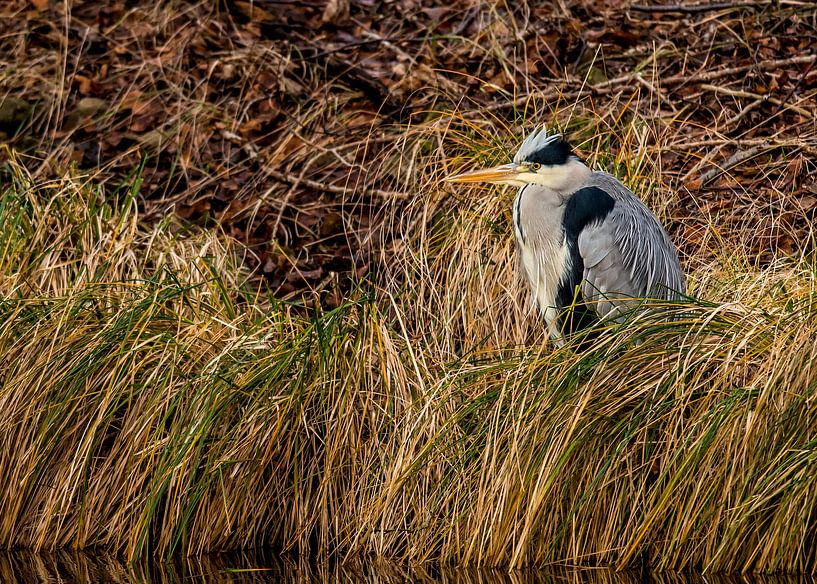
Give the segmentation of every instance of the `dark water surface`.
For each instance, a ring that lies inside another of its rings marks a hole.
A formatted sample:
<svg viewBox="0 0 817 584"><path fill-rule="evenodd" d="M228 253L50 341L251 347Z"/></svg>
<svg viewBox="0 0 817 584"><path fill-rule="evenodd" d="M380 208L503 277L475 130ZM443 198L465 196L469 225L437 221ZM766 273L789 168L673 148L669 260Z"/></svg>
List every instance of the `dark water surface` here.
<svg viewBox="0 0 817 584"><path fill-rule="evenodd" d="M811 576L773 575L723 575L616 573L604 569L499 571L472 569L436 569L432 567L401 567L383 562L374 562L358 566L341 566L307 564L270 555L246 554L217 555L196 559L181 559L168 564L156 563L131 565L110 556L68 551L46 554L22 551L0 552L0 583L121 583L260 583L273 582L306 584L343 583L393 584L400 583L493 584L792 584L817 584L817 579Z"/></svg>

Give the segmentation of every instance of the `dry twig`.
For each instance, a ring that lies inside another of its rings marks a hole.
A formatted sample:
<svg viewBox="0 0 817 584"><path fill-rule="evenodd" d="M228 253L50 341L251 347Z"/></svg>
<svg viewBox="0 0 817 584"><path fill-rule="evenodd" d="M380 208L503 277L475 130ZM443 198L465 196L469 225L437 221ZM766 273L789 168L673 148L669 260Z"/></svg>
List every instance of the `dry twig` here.
<svg viewBox="0 0 817 584"><path fill-rule="evenodd" d="M674 12L689 14L696 14L705 12L740 8L766 6L772 3L767 0L765 1L723 2L719 3L686 5L633 5L630 9L639 12L667 13Z"/></svg>
<svg viewBox="0 0 817 584"><path fill-rule="evenodd" d="M734 154L722 164L708 171L701 176L701 185L704 186L719 176L724 173L745 161L746 161L775 147L771 143L765 142L754 147L744 150L740 150Z"/></svg>
<svg viewBox="0 0 817 584"><path fill-rule="evenodd" d="M760 101L766 101L782 108L790 109L807 118L813 118L814 114L810 111L792 104L785 106L785 102L776 98L742 90L735 90L720 86L708 84L702 84L701 89L725 95L742 98L749 98Z"/></svg>
<svg viewBox="0 0 817 584"><path fill-rule="evenodd" d="M570 91L561 86L544 91L525 94L510 102L501 102L488 105L480 110L490 112L505 109L511 107L522 107L532 99L537 98L543 101L547 101L555 99L577 99L583 95L592 94L604 94L629 83L638 83L641 76L640 72L623 75L594 85L587 85L580 89ZM687 83L696 83L740 75L752 70L769 71L789 66L812 63L817 59L817 55L800 55L784 59L764 61L756 64L723 69L714 69L709 71L668 77L660 81L662 86L672 86Z"/></svg>
<svg viewBox="0 0 817 584"><path fill-rule="evenodd" d="M346 195L353 192L383 199L405 199L410 196L406 193L369 188L352 189L348 187L334 185L296 176L296 175L285 173L270 169L264 171L271 177L280 182L295 186L302 185L315 190L335 194Z"/></svg>

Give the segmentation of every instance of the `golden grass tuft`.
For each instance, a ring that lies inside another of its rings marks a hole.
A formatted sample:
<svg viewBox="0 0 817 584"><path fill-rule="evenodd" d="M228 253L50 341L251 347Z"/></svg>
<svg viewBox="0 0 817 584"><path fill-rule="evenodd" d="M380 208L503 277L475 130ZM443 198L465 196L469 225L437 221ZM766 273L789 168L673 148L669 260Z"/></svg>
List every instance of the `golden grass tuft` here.
<svg viewBox="0 0 817 584"><path fill-rule="evenodd" d="M817 142L812 7L800 2L712 4L670 14L621 3L469 3L449 7L426 2L407 20L400 4L361 3L323 27L325 8L349 3L300 3L297 10L268 10L259 2L74 3L15 0L0 7L0 137L9 143L0 158L0 547L60 551L30 563L33 579L149 580L106 564L109 553L134 561L265 546L354 562L376 556L397 560L394 581L424 580L422 561L482 566L577 565L718 571L816 571L815 345L814 164ZM544 122L563 128L591 164L622 177L654 209L681 247L692 296L683 304L662 306L675 320L650 316L606 330L589 349L553 348L544 337L516 268L510 225L511 191L441 187L440 178L465 167L506 161L524 132ZM0 580L14 578L20 561L0 554ZM65 547L100 552L102 569ZM207 573L206 560L189 559L190 572ZM469 571L442 578L483 582Z"/></svg>
<svg viewBox="0 0 817 584"><path fill-rule="evenodd" d="M150 227L140 222L134 201L139 189L139 170L113 197L100 198L92 178L69 173L58 180L34 180L12 157L3 171L9 178L0 197L0 436L0 546L52 550L66 547L104 549L133 559L265 546L348 559L372 555L408 562L432 561L486 566L563 565L650 566L661 569L812 571L816 564L815 414L817 331L814 257L805 252L760 270L745 256L717 246L716 226L710 226L706 260L688 258L690 302L660 307L676 319L647 315L626 325L611 325L588 350L554 349L543 337L517 272L509 225L510 193L491 188L449 191L437 186L442 174L472 163L502 160L517 128L455 116L408 130L380 165L384 185L404 175L416 197L381 207L382 263L337 310L323 310L267 297L241 266L245 250L227 238L167 221ZM588 136L581 149L595 165L612 167L667 220L672 197L645 152L660 134L636 116L616 129ZM555 118L582 131L583 119L558 111ZM610 141L619 145L616 159L604 159Z"/></svg>

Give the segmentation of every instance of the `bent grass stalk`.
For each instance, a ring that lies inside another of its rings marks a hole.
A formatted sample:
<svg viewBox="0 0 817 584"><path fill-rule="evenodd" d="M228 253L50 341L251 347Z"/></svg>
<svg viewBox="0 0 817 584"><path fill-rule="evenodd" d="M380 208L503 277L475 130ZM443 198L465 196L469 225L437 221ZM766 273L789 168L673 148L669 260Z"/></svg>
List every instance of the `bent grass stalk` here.
<svg viewBox="0 0 817 584"><path fill-rule="evenodd" d="M4 171L12 178L0 196L0 436L0 547L103 548L133 559L265 546L350 559L372 554L398 560L516 566L535 564L628 566L645 558L656 568L696 567L711 570L812 570L815 565L815 359L817 351L813 265L805 254L760 272L745 258L727 256L707 265L689 263L692 298L624 325L612 324L586 351L547 344L520 291L508 226L508 193L493 189L450 195L437 189L434 165L454 153L432 150L415 160L421 192L405 209L385 205L383 222L403 237L391 247L390 261L335 310L310 309L253 293L236 244L219 234L140 224L133 201L139 184L104 202L90 180L73 178L37 183L12 163ZM491 161L503 155L491 136L460 127L453 143L431 125L413 139L435 141ZM643 135L623 130L637 150Z"/></svg>

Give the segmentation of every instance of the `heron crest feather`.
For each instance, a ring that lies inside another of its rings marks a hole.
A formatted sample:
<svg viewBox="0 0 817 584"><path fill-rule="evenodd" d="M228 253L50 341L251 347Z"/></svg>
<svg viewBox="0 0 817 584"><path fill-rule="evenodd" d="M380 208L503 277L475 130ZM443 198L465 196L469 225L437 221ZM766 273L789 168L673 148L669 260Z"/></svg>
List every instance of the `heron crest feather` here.
<svg viewBox="0 0 817 584"><path fill-rule="evenodd" d="M572 154L570 146L561 133L549 133L546 126L541 126L529 134L522 143L514 158L514 163L537 162L546 165L564 164Z"/></svg>

